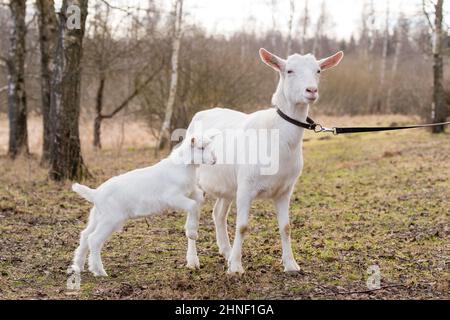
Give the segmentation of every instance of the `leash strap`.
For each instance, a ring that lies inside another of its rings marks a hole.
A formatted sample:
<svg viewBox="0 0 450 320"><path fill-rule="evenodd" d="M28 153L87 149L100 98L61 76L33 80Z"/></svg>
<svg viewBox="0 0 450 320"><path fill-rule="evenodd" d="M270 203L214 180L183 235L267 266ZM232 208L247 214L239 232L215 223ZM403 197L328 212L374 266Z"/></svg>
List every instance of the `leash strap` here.
<svg viewBox="0 0 450 320"><path fill-rule="evenodd" d="M336 136L337 134L355 133L371 132L388 131L399 130L410 129L421 128L439 126L445 125L449 125L450 123L450 122L445 122L441 123L428 124L418 125L405 126L395 127L349 127L343 128L337 127L333 128L335 131Z"/></svg>
<svg viewBox="0 0 450 320"><path fill-rule="evenodd" d="M312 119L308 117L306 118L307 123L301 122L297 120L291 118L284 113L277 107L277 112L279 116L288 122L302 128L315 131L317 133L326 132L330 132L336 135L342 134L357 133L372 132L389 131L410 129L450 125L450 122L446 122L430 124L416 125L407 126L389 127L340 127L326 128L321 125L317 123Z"/></svg>

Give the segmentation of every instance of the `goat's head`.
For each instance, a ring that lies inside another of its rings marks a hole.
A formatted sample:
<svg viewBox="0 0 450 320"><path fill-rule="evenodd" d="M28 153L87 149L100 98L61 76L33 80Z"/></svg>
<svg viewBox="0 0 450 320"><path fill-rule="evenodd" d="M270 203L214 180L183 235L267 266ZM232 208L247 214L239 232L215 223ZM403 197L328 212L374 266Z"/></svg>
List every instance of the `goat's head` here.
<svg viewBox="0 0 450 320"><path fill-rule="evenodd" d="M210 165L214 165L217 160L214 150L212 146L212 141L213 137L206 135L194 134L189 137L190 141L189 150L189 156L191 164L195 164L199 165L201 164Z"/></svg>
<svg viewBox="0 0 450 320"><path fill-rule="evenodd" d="M293 105L302 104L311 104L317 101L319 97L319 89L318 89L321 72L336 66L340 63L344 55L342 50L329 57L318 61L312 54L303 55L295 54L290 56L285 60L261 48L259 52L262 60L268 65L280 73L280 81L278 90L281 90L288 103Z"/></svg>

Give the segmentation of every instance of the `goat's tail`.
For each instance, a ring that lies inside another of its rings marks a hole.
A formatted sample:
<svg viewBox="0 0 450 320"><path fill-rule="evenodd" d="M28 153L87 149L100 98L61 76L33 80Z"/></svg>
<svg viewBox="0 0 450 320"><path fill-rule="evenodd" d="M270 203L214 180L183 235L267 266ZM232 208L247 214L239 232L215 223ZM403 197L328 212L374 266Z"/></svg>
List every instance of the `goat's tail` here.
<svg viewBox="0 0 450 320"><path fill-rule="evenodd" d="M88 201L92 203L94 203L95 190L83 185L76 183L72 185L72 190L77 193Z"/></svg>

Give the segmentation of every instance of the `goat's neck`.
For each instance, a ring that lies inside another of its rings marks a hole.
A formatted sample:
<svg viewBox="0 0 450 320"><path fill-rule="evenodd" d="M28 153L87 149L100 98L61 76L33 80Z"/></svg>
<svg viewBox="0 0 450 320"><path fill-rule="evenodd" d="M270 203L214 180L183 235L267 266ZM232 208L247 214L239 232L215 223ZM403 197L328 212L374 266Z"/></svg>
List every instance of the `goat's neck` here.
<svg viewBox="0 0 450 320"><path fill-rule="evenodd" d="M277 107L284 113L290 117L294 119L305 123L308 116L309 109L309 105L303 103L293 104L289 102L282 91L282 81L280 81L277 90L274 95L272 99L273 105ZM291 145L297 145L301 143L303 139L304 129L296 126L288 122L277 115L277 126L279 126L280 132L280 138Z"/></svg>

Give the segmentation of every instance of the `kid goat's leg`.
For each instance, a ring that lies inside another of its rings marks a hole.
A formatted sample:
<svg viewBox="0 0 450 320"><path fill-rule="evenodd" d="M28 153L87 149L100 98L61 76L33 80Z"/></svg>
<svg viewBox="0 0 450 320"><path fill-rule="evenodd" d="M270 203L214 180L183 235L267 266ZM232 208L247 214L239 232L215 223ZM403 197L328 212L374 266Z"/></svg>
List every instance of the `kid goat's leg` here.
<svg viewBox="0 0 450 320"><path fill-rule="evenodd" d="M215 225L216 235L217 244L219 248L219 253L223 255L227 261L230 257L231 249L227 227L227 218L229 210L231 206L232 201L224 198L219 198L216 202L213 211L213 217Z"/></svg>
<svg viewBox="0 0 450 320"><path fill-rule="evenodd" d="M120 227L124 221L123 219L116 218L113 220L102 220L98 221L95 230L89 235L88 240L89 248L90 252L89 259L89 270L96 276L108 276L104 269L101 258L101 253L102 247L104 243L113 232L120 229Z"/></svg>
<svg viewBox="0 0 450 320"><path fill-rule="evenodd" d="M88 236L95 230L96 224L96 220L95 216L97 208L93 207L90 212L88 224L86 228L81 232L80 239L80 243L78 247L75 252L72 266L70 271L78 273L83 271L88 250Z"/></svg>
<svg viewBox="0 0 450 320"><path fill-rule="evenodd" d="M183 210L188 212L187 220L185 226L186 235L188 239L188 248L186 257L187 259L187 267L192 269L199 268L200 265L196 249L196 241L198 237L198 231L200 207L197 201L184 196L180 196L174 199L173 206L178 209Z"/></svg>
<svg viewBox="0 0 450 320"><path fill-rule="evenodd" d="M290 231L291 230L289 218L289 211L290 193L288 193L275 200L275 206L276 206L278 222L282 245L282 259L284 267L284 272L295 272L300 270L300 268L296 262L294 258L291 246L291 242Z"/></svg>
<svg viewBox="0 0 450 320"><path fill-rule="evenodd" d="M192 195L193 200L197 203L196 213L192 214L188 209L188 215L185 228L186 228L186 235L188 239L188 245L186 257L187 267L191 269L195 269L200 267L199 259L197 253L196 244L196 240L198 237L198 228L201 211L201 206L204 200L203 191L197 188Z"/></svg>
<svg viewBox="0 0 450 320"><path fill-rule="evenodd" d="M241 274L245 272L242 266L241 255L242 257L242 246L245 235L248 233L248 222L250 205L253 198L247 188L243 189L238 189L236 200L237 212L235 237L229 261L228 262L228 274L235 274L237 273Z"/></svg>

